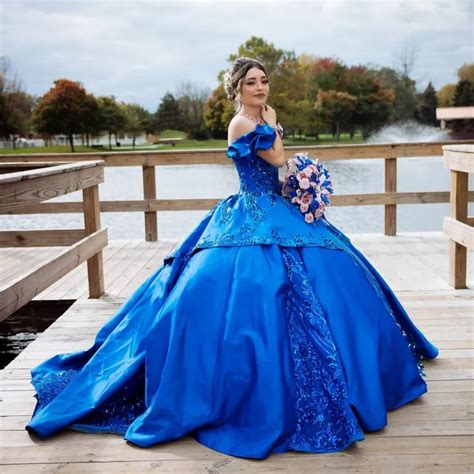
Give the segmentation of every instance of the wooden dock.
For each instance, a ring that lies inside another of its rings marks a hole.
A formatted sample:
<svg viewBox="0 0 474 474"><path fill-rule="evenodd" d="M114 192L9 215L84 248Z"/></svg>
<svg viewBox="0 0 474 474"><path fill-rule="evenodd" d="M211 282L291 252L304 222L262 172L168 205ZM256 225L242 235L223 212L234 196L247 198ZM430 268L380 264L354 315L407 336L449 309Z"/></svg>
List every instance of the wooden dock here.
<svg viewBox="0 0 474 474"><path fill-rule="evenodd" d="M114 313L127 297L157 268L176 242L148 242L141 240L113 240L103 249L105 293L100 299L88 299L87 272L84 263L33 299L38 300L77 300L67 311L1 372L0 407L2 419L0 429L0 463L2 472L172 472L176 473L273 472L282 471L300 473L327 472L440 472L444 473L467 472L474 469L474 389L473 378L474 266L473 251L468 256L468 289L453 290L448 281L448 238L441 232L421 233L400 233L396 236L377 234L347 234L355 245L365 254L391 286L417 326L441 350L438 359L424 362L429 391L420 398L388 414L388 424L383 430L366 434L366 439L341 452L328 454L312 454L293 452L272 455L263 461L231 457L206 448L188 437L142 449L126 443L119 435L96 435L66 431L47 440L32 439L24 429L35 405L29 370L43 360L59 352L68 352L89 348L96 332ZM47 259L56 251L62 251L58 248L16 248L0 249L0 285L15 272L16 276Z"/></svg>

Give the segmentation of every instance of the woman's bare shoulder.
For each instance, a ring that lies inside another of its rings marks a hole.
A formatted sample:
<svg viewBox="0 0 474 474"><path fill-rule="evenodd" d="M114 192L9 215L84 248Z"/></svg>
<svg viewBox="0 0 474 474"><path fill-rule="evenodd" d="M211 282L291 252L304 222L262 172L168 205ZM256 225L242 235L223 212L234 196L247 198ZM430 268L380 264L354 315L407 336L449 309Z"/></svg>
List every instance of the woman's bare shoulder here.
<svg viewBox="0 0 474 474"><path fill-rule="evenodd" d="M232 143L240 137L249 132L255 129L255 123L245 117L241 115L235 115L231 120L228 127L228 144Z"/></svg>

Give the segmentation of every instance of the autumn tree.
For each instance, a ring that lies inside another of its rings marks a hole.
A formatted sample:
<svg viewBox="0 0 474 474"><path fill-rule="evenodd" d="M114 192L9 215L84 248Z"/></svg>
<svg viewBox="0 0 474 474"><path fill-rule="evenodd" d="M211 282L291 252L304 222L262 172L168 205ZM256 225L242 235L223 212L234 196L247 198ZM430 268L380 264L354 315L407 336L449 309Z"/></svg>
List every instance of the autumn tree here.
<svg viewBox="0 0 474 474"><path fill-rule="evenodd" d="M329 124L334 125L336 140L340 142L340 136L343 126L349 123L357 105L357 98L345 92L332 90L326 91L320 90L318 93L318 97L314 107L316 112L323 120Z"/></svg>
<svg viewBox="0 0 474 474"><path fill-rule="evenodd" d="M81 84L67 79L54 80L54 87L44 94L35 108L33 112L33 121L38 132L52 135L57 134L63 134L67 136L72 152L74 152L74 134L79 133L84 133L87 129L86 123L90 117L92 99Z"/></svg>
<svg viewBox="0 0 474 474"><path fill-rule="evenodd" d="M297 72L298 64L295 54L276 48L273 44L253 35L249 40L239 46L237 53L229 55L227 59L229 63L242 56L254 58L263 64L269 76L270 82L270 96L267 102L278 111L278 120L284 123L287 133L295 128L292 122L296 101L303 98L304 94L295 97L291 86L296 79L291 78ZM223 77L226 69L219 71L217 77L219 84L212 92L205 105L205 122L211 126L213 136L218 137L226 136L228 125L234 113L233 105L227 98L223 86Z"/></svg>
<svg viewBox="0 0 474 474"><path fill-rule="evenodd" d="M456 89L456 84L448 83L439 89L437 93L437 102L439 107L451 107L453 104L454 97Z"/></svg>
<svg viewBox="0 0 474 474"><path fill-rule="evenodd" d="M270 91L269 102L276 110L278 114L277 119L285 126L285 130L288 135L292 134L305 135L310 132L310 118L311 106L307 101L307 78L305 74L305 70L295 53L291 51L285 51L281 58L280 62L277 66L276 70L270 78Z"/></svg>
<svg viewBox="0 0 474 474"><path fill-rule="evenodd" d="M218 138L222 139L227 137L227 127L234 114L233 106L231 102L227 97L223 83L220 83L212 92L210 97L208 97L204 106L203 117L205 125L210 132L213 138Z"/></svg>
<svg viewBox="0 0 474 474"><path fill-rule="evenodd" d="M464 64L458 69L457 74L460 81L466 80L472 83L474 83L474 63L467 63L465 64Z"/></svg>
<svg viewBox="0 0 474 474"><path fill-rule="evenodd" d="M273 43L270 43L259 37L253 36L251 38L241 45L240 45L236 54L230 54L227 60L229 64L239 57L243 56L257 59L264 65L269 77L273 78L274 73L278 72L281 63L285 56L285 51L282 49L276 48ZM225 71L221 71L219 80L222 80L222 76Z"/></svg>
<svg viewBox="0 0 474 474"><path fill-rule="evenodd" d="M447 83L441 87L437 93L437 99L439 107L450 107L454 105L454 100L456 92L457 87L457 83ZM474 64L465 63L457 70L458 82L466 80L474 84Z"/></svg>

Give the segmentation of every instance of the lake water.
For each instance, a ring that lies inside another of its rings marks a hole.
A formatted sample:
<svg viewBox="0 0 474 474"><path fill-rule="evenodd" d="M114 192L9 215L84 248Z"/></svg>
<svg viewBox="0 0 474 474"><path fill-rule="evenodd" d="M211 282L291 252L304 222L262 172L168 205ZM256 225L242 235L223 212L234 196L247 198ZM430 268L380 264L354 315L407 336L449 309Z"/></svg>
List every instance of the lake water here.
<svg viewBox="0 0 474 474"><path fill-rule="evenodd" d="M185 165L179 166L161 166L156 169L157 199L190 198L224 198L239 191L238 175L233 165ZM374 193L383 191L383 160L362 159L352 160L329 161L325 163L333 181L334 194ZM443 157L403 158L398 160L398 192L450 191L450 171L443 166ZM383 205L369 206L327 207L326 217L342 231L347 233L370 232L383 232ZM397 231L441 231L444 216L449 215L449 203L437 204L402 204L397 207ZM127 199L140 199L143 195L141 168L136 167L105 168L105 182L99 186L101 200ZM52 214L48 215L0 215L0 229L82 228L83 224L82 214ZM158 231L160 239L178 240L191 231L208 211L158 211ZM108 228L109 239L130 238L144 239L144 213L101 213L102 226ZM77 192L50 201L67 201L80 200L83 193ZM469 215L474 214L474 203L469 203ZM469 180L469 190L473 189L474 182L471 174ZM280 168L281 179L285 168Z"/></svg>

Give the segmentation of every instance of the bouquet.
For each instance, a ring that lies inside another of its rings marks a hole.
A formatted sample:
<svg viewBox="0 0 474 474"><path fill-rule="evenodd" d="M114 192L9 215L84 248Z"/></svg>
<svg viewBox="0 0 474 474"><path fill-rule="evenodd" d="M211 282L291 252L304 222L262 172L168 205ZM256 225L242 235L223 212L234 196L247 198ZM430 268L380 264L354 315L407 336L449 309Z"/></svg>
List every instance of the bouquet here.
<svg viewBox="0 0 474 474"><path fill-rule="evenodd" d="M323 216L325 207L330 205L329 195L333 193L332 184L328 170L320 163L318 159L313 160L305 153L297 153L286 162L287 170L285 174L281 194L286 197L291 198L291 202L296 205L303 214L306 222L311 224L315 219L317 220Z"/></svg>

